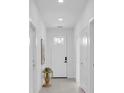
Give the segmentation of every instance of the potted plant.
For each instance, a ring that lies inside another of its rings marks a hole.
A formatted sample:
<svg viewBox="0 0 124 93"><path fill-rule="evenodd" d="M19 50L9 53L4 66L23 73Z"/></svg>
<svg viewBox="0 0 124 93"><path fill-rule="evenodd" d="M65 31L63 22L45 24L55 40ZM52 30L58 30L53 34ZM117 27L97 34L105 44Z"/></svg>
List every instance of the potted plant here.
<svg viewBox="0 0 124 93"><path fill-rule="evenodd" d="M53 72L51 68L47 67L43 70L44 76L44 82L43 87L47 87L51 86L51 78L53 74Z"/></svg>

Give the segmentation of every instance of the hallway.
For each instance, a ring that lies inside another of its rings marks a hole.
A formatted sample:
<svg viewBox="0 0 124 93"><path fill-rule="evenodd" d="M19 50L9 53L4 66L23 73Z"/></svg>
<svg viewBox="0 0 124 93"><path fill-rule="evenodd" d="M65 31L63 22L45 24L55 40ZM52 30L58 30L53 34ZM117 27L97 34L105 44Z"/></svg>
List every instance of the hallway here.
<svg viewBox="0 0 124 93"><path fill-rule="evenodd" d="M81 87L85 92L86 93L94 93L94 77L93 79L94 71L94 41L94 0L41 0L30 0L30 10L29 14L30 32L30 82L30 93L82 93L81 89L78 88ZM53 79L52 86L48 88L40 88L43 84L42 80L43 80L45 75L46 77L45 78L50 78L50 76L46 75L49 73L54 75L51 77L57 77L60 79ZM63 77L67 77L69 79L63 79ZM73 78L74 80L70 79Z"/></svg>
<svg viewBox="0 0 124 93"><path fill-rule="evenodd" d="M83 93L85 92L81 92L83 91L77 87L75 81L71 79L53 79L52 82L52 87L46 88L42 88L41 92L39 93Z"/></svg>

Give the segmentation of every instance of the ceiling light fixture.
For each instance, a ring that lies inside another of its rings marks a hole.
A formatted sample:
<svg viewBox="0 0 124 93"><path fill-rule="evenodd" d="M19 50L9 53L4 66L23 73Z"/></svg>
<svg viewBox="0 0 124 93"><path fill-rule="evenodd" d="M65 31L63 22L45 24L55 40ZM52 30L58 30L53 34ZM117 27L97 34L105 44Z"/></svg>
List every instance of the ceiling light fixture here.
<svg viewBox="0 0 124 93"><path fill-rule="evenodd" d="M58 0L58 3L64 3L64 0Z"/></svg>

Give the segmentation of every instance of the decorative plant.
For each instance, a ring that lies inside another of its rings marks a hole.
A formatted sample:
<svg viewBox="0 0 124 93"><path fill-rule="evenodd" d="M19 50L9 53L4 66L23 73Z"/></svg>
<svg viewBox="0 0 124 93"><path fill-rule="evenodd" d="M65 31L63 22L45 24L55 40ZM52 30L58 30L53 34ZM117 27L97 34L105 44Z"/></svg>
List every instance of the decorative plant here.
<svg viewBox="0 0 124 93"><path fill-rule="evenodd" d="M43 87L47 87L50 86L51 79L53 72L51 68L47 67L43 70L44 75L44 79L45 83L43 86Z"/></svg>

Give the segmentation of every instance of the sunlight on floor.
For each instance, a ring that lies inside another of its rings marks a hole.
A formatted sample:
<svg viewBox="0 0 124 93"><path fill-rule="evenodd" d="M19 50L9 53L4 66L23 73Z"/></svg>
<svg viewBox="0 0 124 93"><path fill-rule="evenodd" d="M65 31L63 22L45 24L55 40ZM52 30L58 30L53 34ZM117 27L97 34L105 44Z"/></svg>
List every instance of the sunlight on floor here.
<svg viewBox="0 0 124 93"><path fill-rule="evenodd" d="M40 93L83 93L82 90L79 89L76 85L75 81L71 79L53 79L52 82L52 86L48 88L42 88Z"/></svg>

